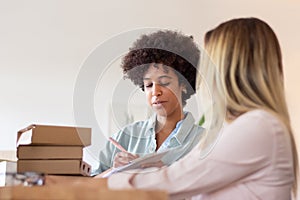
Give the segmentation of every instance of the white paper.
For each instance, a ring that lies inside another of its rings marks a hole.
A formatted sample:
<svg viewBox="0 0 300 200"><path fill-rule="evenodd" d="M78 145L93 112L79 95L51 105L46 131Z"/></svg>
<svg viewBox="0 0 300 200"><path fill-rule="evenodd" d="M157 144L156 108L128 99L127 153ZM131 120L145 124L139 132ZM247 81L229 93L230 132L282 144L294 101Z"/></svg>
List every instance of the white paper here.
<svg viewBox="0 0 300 200"><path fill-rule="evenodd" d="M173 151L176 149L182 148L182 146L177 147L164 150L166 151L151 153L153 154L148 154L142 157L138 158L134 160L128 164L117 168L114 168L110 171L102 176L104 178L106 178L110 176L115 173L129 170L138 169L143 169L143 166L161 161L164 156L171 151ZM153 170L153 167L151 167L152 169L150 170ZM155 168L157 169L156 166Z"/></svg>

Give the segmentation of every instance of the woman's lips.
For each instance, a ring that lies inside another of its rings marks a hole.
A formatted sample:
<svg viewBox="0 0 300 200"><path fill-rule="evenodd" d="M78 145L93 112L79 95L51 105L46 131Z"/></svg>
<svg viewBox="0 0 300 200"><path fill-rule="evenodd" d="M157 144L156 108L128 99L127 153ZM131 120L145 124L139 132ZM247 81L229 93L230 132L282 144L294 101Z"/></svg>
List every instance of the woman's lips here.
<svg viewBox="0 0 300 200"><path fill-rule="evenodd" d="M151 104L156 107L157 107L161 106L168 101L156 101Z"/></svg>

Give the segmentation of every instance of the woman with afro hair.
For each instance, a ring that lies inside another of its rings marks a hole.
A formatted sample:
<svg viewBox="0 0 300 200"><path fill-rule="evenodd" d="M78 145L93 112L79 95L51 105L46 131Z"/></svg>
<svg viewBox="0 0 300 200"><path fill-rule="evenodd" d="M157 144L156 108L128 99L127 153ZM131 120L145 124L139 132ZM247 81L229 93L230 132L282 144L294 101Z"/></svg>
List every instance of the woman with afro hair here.
<svg viewBox="0 0 300 200"><path fill-rule="evenodd" d="M195 93L197 71L197 67L200 56L200 51L191 36L186 36L181 33L169 30L165 31L161 30L153 33L142 35L133 45L123 59L121 65L124 75L145 92L147 102L154 112L154 115L145 121L139 121L126 126L112 137L122 145L128 152L121 151L108 141L105 147L100 153L100 163L97 173L101 173L113 167L119 167L127 164L132 160L150 153L158 152L175 147L179 147L165 155L162 160L158 165L169 165L187 154L199 141L202 135L204 129L196 124L192 114L183 110L187 100Z"/></svg>

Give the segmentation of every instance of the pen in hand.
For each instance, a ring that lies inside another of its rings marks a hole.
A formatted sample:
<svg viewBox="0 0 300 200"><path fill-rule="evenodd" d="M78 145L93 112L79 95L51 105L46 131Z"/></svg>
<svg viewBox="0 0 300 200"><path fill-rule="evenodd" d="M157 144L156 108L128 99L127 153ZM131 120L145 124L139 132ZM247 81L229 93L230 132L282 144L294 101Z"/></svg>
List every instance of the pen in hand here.
<svg viewBox="0 0 300 200"><path fill-rule="evenodd" d="M117 141L110 137L109 136L109 141L117 148L122 151L120 152L119 152L115 155L113 165L114 168L126 165L130 163L135 159L139 157L138 155L134 155L130 153L120 145Z"/></svg>
<svg viewBox="0 0 300 200"><path fill-rule="evenodd" d="M123 152L130 153L125 149L115 140L111 137L109 137L109 141L114 145L120 150Z"/></svg>

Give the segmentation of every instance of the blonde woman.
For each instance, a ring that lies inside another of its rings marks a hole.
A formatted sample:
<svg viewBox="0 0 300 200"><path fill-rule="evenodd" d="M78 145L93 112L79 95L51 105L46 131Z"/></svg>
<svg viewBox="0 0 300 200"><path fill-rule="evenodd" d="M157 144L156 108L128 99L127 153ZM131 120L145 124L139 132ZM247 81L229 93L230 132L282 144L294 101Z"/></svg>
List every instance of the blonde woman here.
<svg viewBox="0 0 300 200"><path fill-rule="evenodd" d="M225 123L221 131L221 136L212 150L206 157L200 159L201 151L201 145L195 148L186 156L168 167L164 167L156 171L147 173L121 173L111 176L108 180L109 187L115 189L126 188L155 189L168 190L171 199L180 199L188 197L205 200L210 199L218 200L237 199L275 199L282 200L291 198L292 188L296 186L297 164L297 153L284 94L282 61L280 47L276 36L268 24L256 18L241 18L231 20L223 23L207 33L205 37L205 47L210 58L203 56L201 66L208 84L213 88L212 93L219 98L213 100L217 106L225 102ZM209 65L212 61L214 66Z"/></svg>

